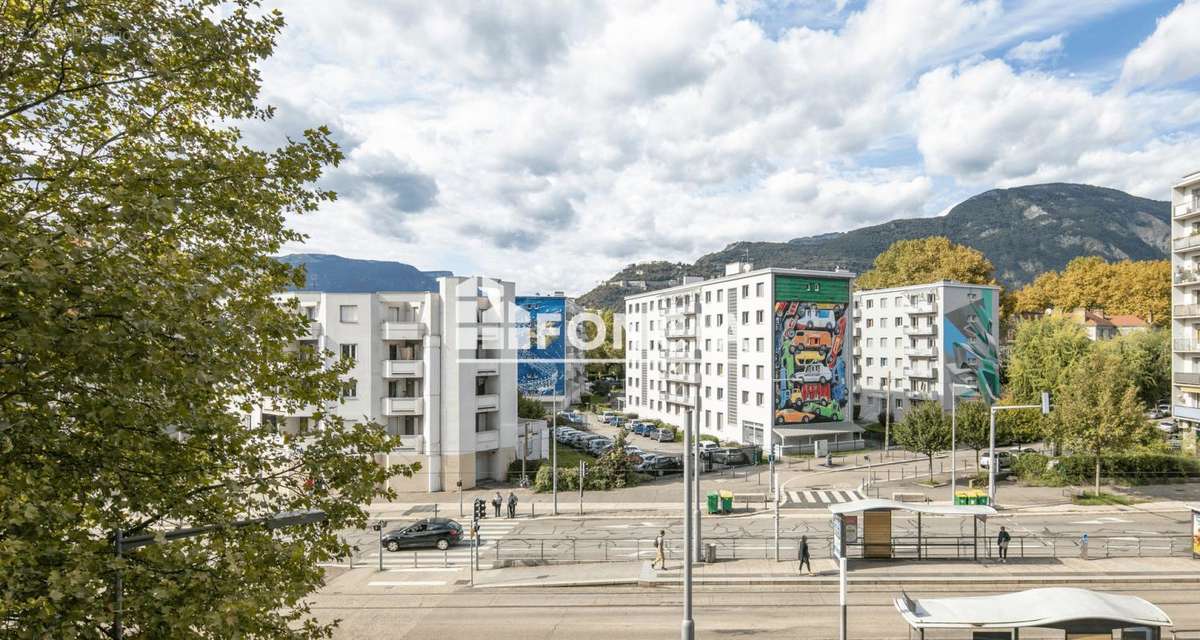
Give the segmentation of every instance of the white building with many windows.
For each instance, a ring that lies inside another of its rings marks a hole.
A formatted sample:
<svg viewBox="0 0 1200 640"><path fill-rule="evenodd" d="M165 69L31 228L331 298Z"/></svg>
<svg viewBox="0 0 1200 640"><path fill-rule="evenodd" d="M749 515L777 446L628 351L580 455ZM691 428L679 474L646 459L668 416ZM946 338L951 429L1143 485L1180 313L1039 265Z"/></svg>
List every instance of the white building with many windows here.
<svg viewBox="0 0 1200 640"><path fill-rule="evenodd" d="M1195 450L1195 434L1200 428L1200 171L1185 177L1172 188L1172 227L1173 231L1172 274L1172 408L1177 424L1186 429L1183 441L1189 450Z"/></svg>
<svg viewBox="0 0 1200 640"><path fill-rule="evenodd" d="M514 320L514 283L480 277L439 277L437 292L332 293L305 291L278 294L279 299L296 298L309 321L309 332L296 346L353 360L340 403L324 408L348 421L375 422L401 438L403 448L389 455L390 464L420 462L422 469L412 478L393 478L392 487L399 491L454 489L459 481L467 489L484 479L503 480L516 449L516 349L505 338ZM298 434L320 427L312 422L316 406L288 414L268 406L257 409L250 420L275 423L281 433Z"/></svg>
<svg viewBox="0 0 1200 640"><path fill-rule="evenodd" d="M890 400L893 420L901 419L908 408L921 401L938 401L949 411L953 391L961 398L982 398L990 404L999 396L999 346L998 322L999 286L972 285L954 281L941 281L927 284L872 290L861 290L854 293L854 373L855 404L861 408L861 418L874 421Z"/></svg>
<svg viewBox="0 0 1200 640"><path fill-rule="evenodd" d="M682 427L690 407L701 431L727 441L758 444L808 445L822 439L848 448L862 431L852 423L851 372L851 273L768 268L755 270L747 263L728 264L725 276L626 297L624 313L626 352L625 410Z"/></svg>

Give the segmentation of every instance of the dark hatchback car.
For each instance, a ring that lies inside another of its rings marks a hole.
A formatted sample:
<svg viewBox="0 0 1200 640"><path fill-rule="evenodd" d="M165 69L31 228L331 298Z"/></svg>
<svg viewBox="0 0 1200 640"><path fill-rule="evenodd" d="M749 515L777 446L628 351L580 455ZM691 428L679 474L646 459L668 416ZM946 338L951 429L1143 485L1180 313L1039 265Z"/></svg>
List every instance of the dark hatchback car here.
<svg viewBox="0 0 1200 640"><path fill-rule="evenodd" d="M410 525L390 531L383 536L383 545L389 551L394 552L404 548L436 548L443 551L463 540L463 527L458 523L448 518L431 518L418 521Z"/></svg>

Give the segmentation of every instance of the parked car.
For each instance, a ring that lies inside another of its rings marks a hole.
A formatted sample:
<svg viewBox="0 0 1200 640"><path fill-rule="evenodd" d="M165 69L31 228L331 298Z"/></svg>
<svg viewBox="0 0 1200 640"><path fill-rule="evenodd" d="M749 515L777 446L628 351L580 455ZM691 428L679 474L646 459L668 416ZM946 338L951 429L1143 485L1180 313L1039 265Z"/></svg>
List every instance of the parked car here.
<svg viewBox="0 0 1200 640"><path fill-rule="evenodd" d="M1011 452L1007 451L997 451L996 456L998 463L997 470L1010 468L1013 456ZM984 453L980 456L979 463L980 467L986 469L990 467L991 462L989 453Z"/></svg>
<svg viewBox="0 0 1200 640"><path fill-rule="evenodd" d="M682 471L682 459L677 457L669 456L660 456L655 459L653 471L658 475L680 472Z"/></svg>
<svg viewBox="0 0 1200 640"><path fill-rule="evenodd" d="M1171 405L1165 401L1160 401L1156 407L1160 414L1160 416L1167 416L1171 415Z"/></svg>
<svg viewBox="0 0 1200 640"><path fill-rule="evenodd" d="M658 429L653 437L659 442L674 442L674 431L667 429Z"/></svg>
<svg viewBox="0 0 1200 640"><path fill-rule="evenodd" d="M589 452L595 455L600 455L607 447L611 447L613 443L611 439L604 437L597 437L588 441L586 449Z"/></svg>
<svg viewBox="0 0 1200 640"><path fill-rule="evenodd" d="M733 448L719 448L711 452L712 463L732 466L749 464L749 457L743 449Z"/></svg>
<svg viewBox="0 0 1200 640"><path fill-rule="evenodd" d="M428 518L416 522L407 526L395 529L385 534L382 539L383 547L392 553L404 548L436 548L440 550L445 550L461 541L463 536L463 529L461 525L453 520L446 518Z"/></svg>
<svg viewBox="0 0 1200 640"><path fill-rule="evenodd" d="M1160 422L1156 425L1157 429L1167 434L1174 434L1179 430L1173 419L1168 419Z"/></svg>
<svg viewBox="0 0 1200 640"><path fill-rule="evenodd" d="M636 455L640 455L644 452L641 448L633 445L625 445L625 452L629 454Z"/></svg>
<svg viewBox="0 0 1200 640"><path fill-rule="evenodd" d="M640 461L634 464L634 470L641 473L650 473L654 471L656 462L661 456L659 454L649 453L644 453L640 455Z"/></svg>
<svg viewBox="0 0 1200 640"><path fill-rule="evenodd" d="M709 452L720 448L719 444L710 440L701 440L697 445L699 451L703 453L704 452Z"/></svg>
<svg viewBox="0 0 1200 640"><path fill-rule="evenodd" d="M566 445L577 448L584 446L586 440L591 438L600 437L599 435L586 432L578 432L567 437Z"/></svg>

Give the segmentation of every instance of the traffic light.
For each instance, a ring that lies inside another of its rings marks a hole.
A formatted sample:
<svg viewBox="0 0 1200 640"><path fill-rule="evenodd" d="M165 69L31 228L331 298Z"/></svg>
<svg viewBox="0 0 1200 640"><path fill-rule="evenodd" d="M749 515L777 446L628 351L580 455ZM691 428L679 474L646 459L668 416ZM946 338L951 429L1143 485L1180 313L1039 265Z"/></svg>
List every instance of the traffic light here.
<svg viewBox="0 0 1200 640"><path fill-rule="evenodd" d="M486 502L481 498L476 498L473 503L473 516L476 521L486 517Z"/></svg>

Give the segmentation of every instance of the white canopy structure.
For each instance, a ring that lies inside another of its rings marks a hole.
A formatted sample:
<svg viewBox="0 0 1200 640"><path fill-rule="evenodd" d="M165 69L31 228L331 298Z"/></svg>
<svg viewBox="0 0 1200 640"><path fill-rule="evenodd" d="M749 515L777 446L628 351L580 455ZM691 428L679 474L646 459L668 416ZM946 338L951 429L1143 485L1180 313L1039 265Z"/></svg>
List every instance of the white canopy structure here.
<svg viewBox="0 0 1200 640"><path fill-rule="evenodd" d="M1155 629L1171 625L1172 621L1159 607L1137 596L1107 594L1078 588L1039 588L1019 592L989 596L912 599L905 595L894 599L894 605L911 627L920 630L933 628L1014 629L1029 627L1051 628L1077 632L1109 632L1113 629L1144 627Z"/></svg>
<svg viewBox="0 0 1200 640"><path fill-rule="evenodd" d="M848 502L831 504L828 508L833 514L841 514L865 511L888 510L901 510L919 513L940 515L963 516L995 516L997 512L993 507L985 505L935 505L924 503L909 503L885 499L869 498Z"/></svg>

